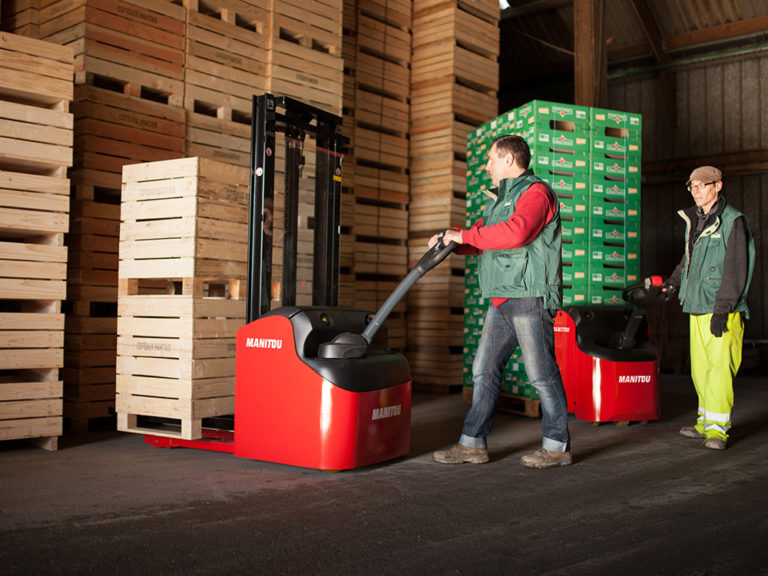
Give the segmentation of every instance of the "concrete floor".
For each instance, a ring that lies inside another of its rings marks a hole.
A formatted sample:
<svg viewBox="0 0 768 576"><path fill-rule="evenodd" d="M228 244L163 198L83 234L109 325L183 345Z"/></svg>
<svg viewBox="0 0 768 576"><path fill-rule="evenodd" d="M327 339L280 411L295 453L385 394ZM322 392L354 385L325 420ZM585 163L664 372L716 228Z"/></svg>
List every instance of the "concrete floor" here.
<svg viewBox="0 0 768 576"><path fill-rule="evenodd" d="M146 445L141 436L104 431L79 444L65 438L59 451L48 452L16 442L0 444L0 573L5 574L334 574L482 574L743 575L768 574L768 386L765 378L739 378L736 384L735 424L727 451L704 450L698 441L681 438L677 429L694 421L696 401L689 378L663 375L660 387L662 420L646 424L593 426L570 417L574 465L552 470L530 470L519 465L519 456L540 446L540 420L500 413L489 441L492 461L485 465L443 466L431 461L431 452L456 441L467 406L459 395L414 397L411 454L395 461L358 470L330 473L236 458L228 454L185 449L161 449Z"/></svg>

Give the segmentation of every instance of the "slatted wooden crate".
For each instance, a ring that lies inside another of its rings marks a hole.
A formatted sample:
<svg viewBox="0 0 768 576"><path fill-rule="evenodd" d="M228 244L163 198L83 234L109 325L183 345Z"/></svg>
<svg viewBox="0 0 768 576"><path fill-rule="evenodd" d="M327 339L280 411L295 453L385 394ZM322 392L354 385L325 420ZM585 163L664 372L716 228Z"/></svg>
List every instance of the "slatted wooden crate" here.
<svg viewBox="0 0 768 576"><path fill-rule="evenodd" d="M276 95L293 97L332 113L340 116L342 108L343 68L345 63L341 57L324 52L284 39L273 39L270 54L270 69L268 90Z"/></svg>
<svg viewBox="0 0 768 576"><path fill-rule="evenodd" d="M157 161L184 157L185 117L183 109L103 88L85 85L76 87L72 108L75 118L76 153L74 171L89 170L103 174L97 186L120 191L122 169L125 164Z"/></svg>
<svg viewBox="0 0 768 576"><path fill-rule="evenodd" d="M75 52L75 76L77 84L94 84L94 78L105 78L124 86L124 92L138 96L147 92L169 104L181 106L184 90L184 9L169 0L150 2L144 0L59 0L42 8L40 12L40 37L62 45L71 46Z"/></svg>
<svg viewBox="0 0 768 576"><path fill-rule="evenodd" d="M119 272L117 394L118 429L138 433L147 432L191 439L201 437L202 419L234 413L234 341L236 330L244 324L248 205L248 169L202 158L188 158L179 160L125 166L124 175Z"/></svg>
<svg viewBox="0 0 768 576"><path fill-rule="evenodd" d="M407 67L410 63L411 55L411 37L409 29L392 25L377 18L371 17L362 10L358 17L357 40L358 48L366 52L400 64Z"/></svg>
<svg viewBox="0 0 768 576"><path fill-rule="evenodd" d="M252 95L263 93L267 88L271 23L268 2L257 3L240 0L185 0L187 24L185 58L185 108L192 112L206 114L225 121L237 121L238 116L251 117Z"/></svg>
<svg viewBox="0 0 768 576"><path fill-rule="evenodd" d="M498 102L495 91L480 91L457 84L450 78L440 78L414 85L411 94L411 129L437 127L441 127L455 120L474 125L478 125L489 120L497 115Z"/></svg>
<svg viewBox="0 0 768 576"><path fill-rule="evenodd" d="M38 438L44 448L55 449L62 430L62 384L58 371L63 365L64 316L61 312L61 303L66 293L67 250L63 242L69 227L69 181L65 170L72 165L73 119L68 107L72 96L73 51L31 38L0 32L0 440Z"/></svg>
<svg viewBox="0 0 768 576"><path fill-rule="evenodd" d="M434 10L440 10L457 6L463 11L478 17L496 26L500 15L500 9L499 2L492 0L413 0L413 7L414 13L424 12Z"/></svg>
<svg viewBox="0 0 768 576"><path fill-rule="evenodd" d="M383 22L406 29L410 29L412 20L412 14L413 4L412 0L365 0L365 2L357 2L357 7L360 12Z"/></svg>
<svg viewBox="0 0 768 576"><path fill-rule="evenodd" d="M337 57L341 56L342 26L342 10L343 2L339 0L327 0L308 3L301 0L282 0L273 4L272 19L272 30L273 40L286 40Z"/></svg>
<svg viewBox="0 0 768 576"><path fill-rule="evenodd" d="M356 78L358 85L383 94L396 99L405 100L409 97L410 89L410 71L399 63L389 61L374 55L358 52L356 62Z"/></svg>
<svg viewBox="0 0 768 576"><path fill-rule="evenodd" d="M39 39L39 0L6 0L2 2L2 11L0 14L0 29L18 35Z"/></svg>

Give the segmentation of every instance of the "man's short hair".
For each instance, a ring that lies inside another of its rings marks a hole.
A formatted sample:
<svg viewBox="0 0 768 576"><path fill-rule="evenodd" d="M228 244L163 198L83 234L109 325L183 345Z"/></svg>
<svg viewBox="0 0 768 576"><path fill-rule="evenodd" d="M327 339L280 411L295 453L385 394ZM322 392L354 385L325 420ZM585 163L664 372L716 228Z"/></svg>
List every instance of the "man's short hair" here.
<svg viewBox="0 0 768 576"><path fill-rule="evenodd" d="M517 165L526 170L530 163L531 156L529 147L524 139L517 135L504 135L498 137L493 141L492 146L495 145L499 157L503 157L508 153L513 156Z"/></svg>

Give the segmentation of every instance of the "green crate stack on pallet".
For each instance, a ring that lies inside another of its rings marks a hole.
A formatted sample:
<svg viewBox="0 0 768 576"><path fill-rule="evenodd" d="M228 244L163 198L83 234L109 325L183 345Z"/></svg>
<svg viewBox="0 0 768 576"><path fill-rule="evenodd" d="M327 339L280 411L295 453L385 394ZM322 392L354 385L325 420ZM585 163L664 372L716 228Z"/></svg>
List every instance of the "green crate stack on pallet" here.
<svg viewBox="0 0 768 576"><path fill-rule="evenodd" d="M640 228L641 117L636 114L593 108L590 112L590 124L592 145L591 160L590 229L591 233L589 299L591 305L624 304L620 294L624 286L637 282L639 278Z"/></svg>
<svg viewBox="0 0 768 576"><path fill-rule="evenodd" d="M467 226L471 225L481 216L492 185L485 171L487 154L493 140L500 135L514 133L526 138L532 153L531 168L535 174L547 182L558 195L562 220L563 306L582 305L598 306L625 305L621 297L621 289L639 279L641 118L638 114L535 100L479 126L468 134L467 175ZM464 386L472 387L471 366L478 344L487 305L479 288L476 257L469 255L466 259L465 283ZM501 393L527 399L538 398L535 389L528 383L518 349L504 372Z"/></svg>

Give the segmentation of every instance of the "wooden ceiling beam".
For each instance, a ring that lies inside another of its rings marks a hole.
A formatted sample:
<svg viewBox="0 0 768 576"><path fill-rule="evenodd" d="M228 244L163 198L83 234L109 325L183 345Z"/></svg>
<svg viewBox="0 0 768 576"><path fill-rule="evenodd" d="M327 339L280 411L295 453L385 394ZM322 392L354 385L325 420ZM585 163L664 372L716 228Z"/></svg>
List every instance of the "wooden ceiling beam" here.
<svg viewBox="0 0 768 576"><path fill-rule="evenodd" d="M669 159L642 163L643 180L656 183L666 181L680 181L679 174L688 175L694 167L706 165L714 165L722 169L725 177L731 176L764 173L768 172L768 149L754 149L740 152Z"/></svg>
<svg viewBox="0 0 768 576"><path fill-rule="evenodd" d="M532 0L534 1L524 3L518 6L512 6L501 11L501 21L508 19L531 15L551 10L555 10L563 7L572 4L574 0Z"/></svg>
<svg viewBox="0 0 768 576"><path fill-rule="evenodd" d="M605 106L607 101L607 52L605 22L606 0L574 0L574 103L583 106L598 107Z"/></svg>
<svg viewBox="0 0 768 576"><path fill-rule="evenodd" d="M663 41L663 37L655 20L645 0L631 0L631 4L636 16L639 21L653 53L658 64L666 64L671 60L664 50ZM674 129L678 124L676 108L675 83L674 77L668 70L662 69L658 72L670 123Z"/></svg>
<svg viewBox="0 0 768 576"><path fill-rule="evenodd" d="M693 31L664 38L664 45L667 51L671 51L703 45L721 42L754 34L764 33L768 28L768 15L766 15Z"/></svg>

